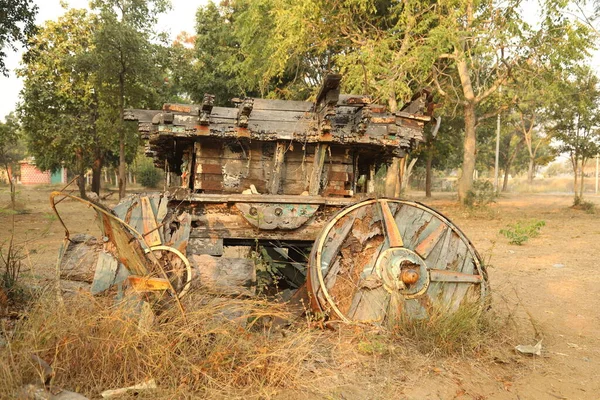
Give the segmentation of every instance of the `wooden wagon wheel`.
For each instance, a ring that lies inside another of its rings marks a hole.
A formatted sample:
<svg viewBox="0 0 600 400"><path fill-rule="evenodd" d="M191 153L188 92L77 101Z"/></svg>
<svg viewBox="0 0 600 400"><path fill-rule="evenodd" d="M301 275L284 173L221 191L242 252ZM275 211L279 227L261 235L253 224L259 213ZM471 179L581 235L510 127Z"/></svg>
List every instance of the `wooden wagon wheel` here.
<svg viewBox="0 0 600 400"><path fill-rule="evenodd" d="M390 199L372 199L357 203L342 210L325 226L315 242L308 264L308 286L313 308L326 314L331 319L338 319L347 322L375 323L392 325L403 318L413 319L426 318L437 310L454 311L467 302L483 304L487 289L487 276L478 254L464 234L444 216L420 203Z"/></svg>
<svg viewBox="0 0 600 400"><path fill-rule="evenodd" d="M157 245L145 250L146 254L152 252L161 265L164 272L167 276L171 284L176 293L178 298L182 298L189 290L193 274L191 265L187 257L174 247L162 245Z"/></svg>

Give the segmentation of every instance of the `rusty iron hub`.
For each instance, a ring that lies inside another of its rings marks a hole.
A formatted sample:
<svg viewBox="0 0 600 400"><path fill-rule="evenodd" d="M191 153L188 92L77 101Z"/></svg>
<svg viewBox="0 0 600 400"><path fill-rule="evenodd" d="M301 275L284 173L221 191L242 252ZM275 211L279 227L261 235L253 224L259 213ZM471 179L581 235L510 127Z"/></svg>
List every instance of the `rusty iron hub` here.
<svg viewBox="0 0 600 400"><path fill-rule="evenodd" d="M382 280L384 288L390 292L397 291L407 299L416 297L425 292L429 285L429 275L425 261L417 254L414 251L401 247L387 249L379 256L375 267L375 271L378 277Z"/></svg>

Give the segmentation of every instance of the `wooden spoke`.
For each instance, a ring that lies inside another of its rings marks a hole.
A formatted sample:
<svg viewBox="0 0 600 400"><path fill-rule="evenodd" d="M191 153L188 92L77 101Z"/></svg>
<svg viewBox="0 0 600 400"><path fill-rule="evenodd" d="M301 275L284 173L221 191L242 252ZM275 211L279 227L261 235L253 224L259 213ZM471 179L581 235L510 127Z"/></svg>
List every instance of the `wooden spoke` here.
<svg viewBox="0 0 600 400"><path fill-rule="evenodd" d="M390 247L403 247L404 245L402 238L395 220L387 200L383 199L379 201L379 202L382 213L384 226L384 230L389 243Z"/></svg>
<svg viewBox="0 0 600 400"><path fill-rule="evenodd" d="M328 223L317 238L309 259L307 275L307 284L313 308L332 319L338 319L347 322L371 323L391 326L404 319L426 319L433 310L444 309L452 312L468 302L482 303L487 290L487 281L485 271L477 253L461 231L442 215L418 203L389 199L373 199L354 204L341 211Z"/></svg>
<svg viewBox="0 0 600 400"><path fill-rule="evenodd" d="M442 282L465 283L480 283L483 281L483 277L480 275L469 274L460 272L453 271L432 269L428 272L430 272L430 278L432 282Z"/></svg>

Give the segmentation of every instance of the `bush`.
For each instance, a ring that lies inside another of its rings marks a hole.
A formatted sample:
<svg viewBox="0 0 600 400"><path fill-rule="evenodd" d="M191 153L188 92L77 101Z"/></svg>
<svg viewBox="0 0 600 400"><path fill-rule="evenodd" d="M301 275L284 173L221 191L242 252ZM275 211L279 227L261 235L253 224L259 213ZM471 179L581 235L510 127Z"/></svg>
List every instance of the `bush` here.
<svg viewBox="0 0 600 400"><path fill-rule="evenodd" d="M521 245L525 242L531 237L531 238L539 236L540 231L543 226L545 226L545 221L541 220L532 220L530 221L519 221L514 224L510 224L504 229L500 230L500 233L508 239L510 244Z"/></svg>
<svg viewBox="0 0 600 400"><path fill-rule="evenodd" d="M464 202L467 207L479 207L486 206L494 202L497 195L492 183L486 180L479 180L473 182L472 189L468 191Z"/></svg>
<svg viewBox="0 0 600 400"><path fill-rule="evenodd" d="M577 210L581 210L584 211L589 214L595 214L595 204L592 202L588 201L584 201L581 197L577 196L574 201L572 208Z"/></svg>
<svg viewBox="0 0 600 400"><path fill-rule="evenodd" d="M140 167L137 172L137 182L141 185L148 188L156 188L162 179L162 171L156 168L150 163L146 163Z"/></svg>

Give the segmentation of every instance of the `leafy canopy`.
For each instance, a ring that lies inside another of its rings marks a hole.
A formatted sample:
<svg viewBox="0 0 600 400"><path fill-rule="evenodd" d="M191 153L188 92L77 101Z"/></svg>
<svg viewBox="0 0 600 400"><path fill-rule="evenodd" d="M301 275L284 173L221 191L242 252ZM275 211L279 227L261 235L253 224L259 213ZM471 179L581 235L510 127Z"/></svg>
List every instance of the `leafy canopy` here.
<svg viewBox="0 0 600 400"><path fill-rule="evenodd" d="M8 72L5 65L4 60L6 56L6 48L16 50L15 42L26 44L27 38L35 32L35 18L38 8L33 2L33 0L0 0L0 71L4 76L8 76Z"/></svg>

